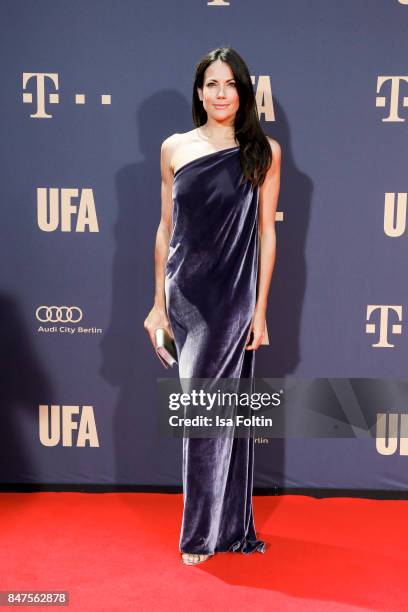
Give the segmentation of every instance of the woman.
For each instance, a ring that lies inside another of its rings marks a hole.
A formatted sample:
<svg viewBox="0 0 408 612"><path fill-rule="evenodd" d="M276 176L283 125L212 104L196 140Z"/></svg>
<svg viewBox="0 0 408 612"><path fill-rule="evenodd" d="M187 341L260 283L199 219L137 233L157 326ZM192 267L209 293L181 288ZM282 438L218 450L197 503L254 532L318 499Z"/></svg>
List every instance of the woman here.
<svg viewBox="0 0 408 612"><path fill-rule="evenodd" d="M226 46L210 52L197 66L193 91L193 118L196 129L168 137L161 146L162 212L156 238L155 260L156 282L154 305L143 324L154 347L154 329L163 327L174 339L177 348L180 378L253 378L255 353L265 336L267 299L275 258L276 239L274 224L279 192L281 150L278 142L264 135L260 125L250 75L245 63L235 50ZM239 551L245 553L265 550L265 543L256 538L252 509L253 463L253 437L201 438L183 437L183 480L184 508L179 547L185 564L196 565L218 552Z"/></svg>

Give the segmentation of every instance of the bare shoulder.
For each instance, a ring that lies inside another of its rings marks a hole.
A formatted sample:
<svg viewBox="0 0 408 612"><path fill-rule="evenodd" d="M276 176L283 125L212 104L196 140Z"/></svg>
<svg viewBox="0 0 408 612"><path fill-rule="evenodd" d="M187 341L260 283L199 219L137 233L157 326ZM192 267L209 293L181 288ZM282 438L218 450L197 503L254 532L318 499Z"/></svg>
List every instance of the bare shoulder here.
<svg viewBox="0 0 408 612"><path fill-rule="evenodd" d="M260 188L260 201L263 212L263 215L267 209L267 218L274 221L277 208L280 188L281 158L281 147L278 141L266 135L268 141L271 148L272 157L272 161L265 175L264 180Z"/></svg>
<svg viewBox="0 0 408 612"><path fill-rule="evenodd" d="M281 147L278 141L268 136L267 136L272 152L273 157L278 158L282 157L281 156Z"/></svg>
<svg viewBox="0 0 408 612"><path fill-rule="evenodd" d="M174 133L169 136L163 141L161 145L161 149L162 155L165 155L166 157L171 156L180 141L182 134Z"/></svg>
<svg viewBox="0 0 408 612"><path fill-rule="evenodd" d="M188 145L192 144L196 129L183 133L175 133L166 138L162 143L161 148L162 154L162 158L169 169L174 172L174 163L176 156L181 150L185 150Z"/></svg>
<svg viewBox="0 0 408 612"><path fill-rule="evenodd" d="M174 133L164 139L161 145L161 154L160 159L162 175L165 177L171 178L172 170L172 162L174 155L175 150L178 148L182 134Z"/></svg>
<svg viewBox="0 0 408 612"><path fill-rule="evenodd" d="M183 133L175 133L167 137L162 143L162 149L167 149L165 150L173 149L183 144L187 144L192 140L192 136L196 133L196 129Z"/></svg>
<svg viewBox="0 0 408 612"><path fill-rule="evenodd" d="M268 169L266 176L266 180L271 180L275 178L279 175L280 171L281 161L281 147L278 141L268 136L267 137L268 141L270 145L272 154L272 161Z"/></svg>

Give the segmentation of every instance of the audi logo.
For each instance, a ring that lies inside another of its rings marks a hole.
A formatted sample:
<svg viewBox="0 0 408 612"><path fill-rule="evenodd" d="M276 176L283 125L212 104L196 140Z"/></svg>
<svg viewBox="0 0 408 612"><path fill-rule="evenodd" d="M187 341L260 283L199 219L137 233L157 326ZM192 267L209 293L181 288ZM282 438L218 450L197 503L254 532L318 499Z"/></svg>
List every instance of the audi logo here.
<svg viewBox="0 0 408 612"><path fill-rule="evenodd" d="M36 313L36 317L40 322L65 323L71 322L76 323L82 319L83 314L81 308L74 306L48 306L42 305L37 308Z"/></svg>

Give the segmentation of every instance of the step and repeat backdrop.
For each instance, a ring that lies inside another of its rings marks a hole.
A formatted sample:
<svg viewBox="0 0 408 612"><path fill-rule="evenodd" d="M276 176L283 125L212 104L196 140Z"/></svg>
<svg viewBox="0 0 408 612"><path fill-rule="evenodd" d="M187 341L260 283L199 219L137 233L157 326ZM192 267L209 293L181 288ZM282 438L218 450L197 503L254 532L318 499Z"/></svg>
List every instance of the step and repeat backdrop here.
<svg viewBox="0 0 408 612"><path fill-rule="evenodd" d="M1 242L0 330L1 380L0 483L96 484L152 486L181 485L181 439L161 435L157 427L157 379L177 376L176 369L165 370L155 354L143 326L154 297L154 244L161 206L160 147L165 137L192 129L191 104L194 68L204 54L219 46L233 46L248 63L264 132L279 141L282 149L281 189L276 220L277 256L270 292L267 317L270 345L260 347L256 354L256 376L308 379L346 380L336 417L343 433L350 406L359 401L353 379L371 380L381 391L370 433L354 423L345 435L298 435L289 427L287 436L255 438L255 486L262 487L404 490L408 484L407 361L406 310L408 306L407 273L408 0L253 0L178 0L152 2L145 0L0 1L1 138L0 143Z"/></svg>

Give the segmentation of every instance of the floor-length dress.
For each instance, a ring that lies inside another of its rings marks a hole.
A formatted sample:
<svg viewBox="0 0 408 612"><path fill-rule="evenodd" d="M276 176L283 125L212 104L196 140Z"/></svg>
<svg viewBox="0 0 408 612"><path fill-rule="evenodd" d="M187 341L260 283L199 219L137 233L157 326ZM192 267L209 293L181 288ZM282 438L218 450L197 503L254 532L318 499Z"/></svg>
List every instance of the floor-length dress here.
<svg viewBox="0 0 408 612"><path fill-rule="evenodd" d="M175 171L173 186L173 227L165 273L166 307L178 354L180 379L199 378L252 378L254 374L255 351L244 349L256 301L258 262L258 187L253 189L249 180L241 184L242 172L239 147L230 147L193 159ZM265 543L256 537L252 505L254 447L253 437L183 438L182 468L184 505L179 551L204 554L232 551L247 553L265 551Z"/></svg>

